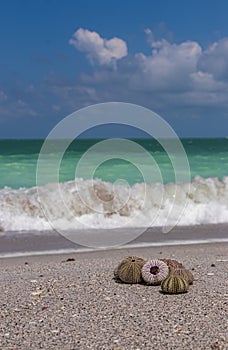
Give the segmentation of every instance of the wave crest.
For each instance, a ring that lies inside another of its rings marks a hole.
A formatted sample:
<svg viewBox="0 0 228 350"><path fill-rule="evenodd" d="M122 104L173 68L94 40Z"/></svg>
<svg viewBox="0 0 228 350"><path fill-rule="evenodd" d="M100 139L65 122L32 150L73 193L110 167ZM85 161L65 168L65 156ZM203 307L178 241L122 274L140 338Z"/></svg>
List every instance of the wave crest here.
<svg viewBox="0 0 228 350"><path fill-rule="evenodd" d="M164 185L160 183L149 185L142 183L137 183L130 187L123 184L114 184L98 180L87 180L79 179L58 184L48 184L39 188L39 199L37 187L16 189L7 188L0 190L0 231L8 231L51 230L52 228L45 216L45 211L56 227L67 229L96 228L135 227L147 227L151 225L156 226L163 226L172 205L174 196L176 196L176 205L180 207L187 205L177 225L191 225L228 222L228 177L224 177L221 181L216 178L204 178L197 176L191 183L191 189L189 193L189 184L185 183L176 185L172 183ZM40 204L40 199L46 203L46 207L42 208Z"/></svg>

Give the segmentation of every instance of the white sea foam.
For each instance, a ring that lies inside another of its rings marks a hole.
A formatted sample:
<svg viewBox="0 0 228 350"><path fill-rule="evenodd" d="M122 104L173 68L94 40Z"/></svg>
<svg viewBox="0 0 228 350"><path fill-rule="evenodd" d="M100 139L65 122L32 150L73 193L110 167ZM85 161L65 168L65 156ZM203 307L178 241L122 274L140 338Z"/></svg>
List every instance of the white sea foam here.
<svg viewBox="0 0 228 350"><path fill-rule="evenodd" d="M0 230L5 231L23 231L36 230L40 231L53 229L45 216L45 212L56 228L65 229L135 227L164 226L175 195L177 211L187 205L177 225L192 225L214 223L228 223L228 177L224 177L221 182L216 178L209 178L205 179L198 176L192 181L190 193L188 184L180 184L176 185L171 183L165 185L158 183L149 186L144 183L138 183L130 187L123 184L114 184L98 180L84 180L80 179L58 184L49 184L39 188L39 197L36 187L30 188L23 188L15 190L7 187L0 190ZM45 203L42 208L41 203Z"/></svg>

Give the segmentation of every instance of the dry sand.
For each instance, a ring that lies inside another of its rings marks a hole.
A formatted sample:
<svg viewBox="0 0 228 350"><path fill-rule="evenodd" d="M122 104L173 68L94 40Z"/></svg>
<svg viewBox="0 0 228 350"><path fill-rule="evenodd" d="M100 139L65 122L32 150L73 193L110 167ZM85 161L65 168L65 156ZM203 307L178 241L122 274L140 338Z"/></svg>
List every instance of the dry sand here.
<svg viewBox="0 0 228 350"><path fill-rule="evenodd" d="M42 349L117 350L146 350L157 349L172 350L228 349L228 345L226 337L227 329L227 314L228 292L227 275L228 243L218 244L190 245L118 250L88 253L36 257L1 259L0 274L0 282L1 294L0 303L1 321L0 348L4 350L11 349ZM130 285L118 283L113 279L113 269L122 258L133 254L146 258L175 258L184 263L186 267L193 269L195 280L188 293L176 295L165 295L159 292L161 286ZM73 261L66 261L70 258L76 259Z"/></svg>

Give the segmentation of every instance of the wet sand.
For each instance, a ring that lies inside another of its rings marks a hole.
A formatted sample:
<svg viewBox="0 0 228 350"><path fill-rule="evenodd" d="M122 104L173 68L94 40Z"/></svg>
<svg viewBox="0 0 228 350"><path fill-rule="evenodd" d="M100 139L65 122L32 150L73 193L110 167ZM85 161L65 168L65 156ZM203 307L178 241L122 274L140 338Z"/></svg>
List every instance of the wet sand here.
<svg viewBox="0 0 228 350"><path fill-rule="evenodd" d="M1 324L0 343L2 349L25 349L128 350L176 349L184 350L227 349L227 320L228 290L227 278L228 256L228 243L215 243L175 246L165 246L145 248L130 248L63 255L48 255L1 259L0 272L0 302ZM195 279L187 294L165 295L160 292L160 286L131 285L118 283L113 279L113 269L122 258L133 254L146 258L173 258L179 260L194 273Z"/></svg>
<svg viewBox="0 0 228 350"><path fill-rule="evenodd" d="M228 242L228 224L212 224L206 225L176 227L170 232L166 234L162 233L162 228L158 227L146 229L144 233L138 237L132 240L135 234L133 228L102 230L81 230L75 231L75 241L73 242L55 232L0 232L0 257L9 256L32 255L39 254L73 252L89 250L94 247L99 248L99 243L106 248L107 244L110 248L111 242L106 238L110 236L110 240L115 236L120 237L120 241L124 236L127 243L123 247L158 246L177 244L185 244L219 242ZM81 242L86 241L86 247L74 242ZM82 239L86 233L86 240ZM112 248L121 248L118 245Z"/></svg>

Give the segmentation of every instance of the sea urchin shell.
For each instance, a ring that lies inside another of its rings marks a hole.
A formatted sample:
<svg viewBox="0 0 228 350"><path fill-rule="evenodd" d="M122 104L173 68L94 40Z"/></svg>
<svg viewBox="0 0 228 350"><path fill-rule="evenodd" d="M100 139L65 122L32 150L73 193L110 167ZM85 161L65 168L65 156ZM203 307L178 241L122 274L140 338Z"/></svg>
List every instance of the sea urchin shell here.
<svg viewBox="0 0 228 350"><path fill-rule="evenodd" d="M114 272L114 276L117 280L119 278L118 271L118 265L114 270L113 274Z"/></svg>
<svg viewBox="0 0 228 350"><path fill-rule="evenodd" d="M126 283L138 283L142 282L142 278L141 271L142 267L145 263L145 260L136 256L131 256L123 259L116 269L114 271L114 276L122 281Z"/></svg>
<svg viewBox="0 0 228 350"><path fill-rule="evenodd" d="M194 278L192 272L184 268L177 268L179 269L175 269L171 270L171 271L170 275L177 276L179 276L183 278L187 281L188 281L189 284L193 284L193 282Z"/></svg>
<svg viewBox="0 0 228 350"><path fill-rule="evenodd" d="M170 259L159 259L164 262L168 265L168 266L170 270L170 271L174 269L184 268L183 264L177 261L178 260Z"/></svg>
<svg viewBox="0 0 228 350"><path fill-rule="evenodd" d="M173 276L172 274L164 280L163 281L161 284L161 288L164 293L173 294L183 293L187 292L189 285L187 281L183 278L180 276Z"/></svg>
<svg viewBox="0 0 228 350"><path fill-rule="evenodd" d="M142 268L142 277L145 282L152 285L157 285L159 284L168 276L169 272L169 268L168 268L167 264L160 260L156 259L155 259L147 262L146 263Z"/></svg>

